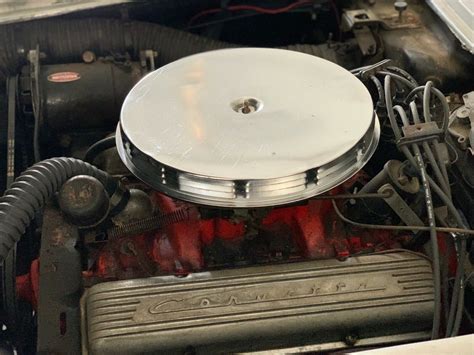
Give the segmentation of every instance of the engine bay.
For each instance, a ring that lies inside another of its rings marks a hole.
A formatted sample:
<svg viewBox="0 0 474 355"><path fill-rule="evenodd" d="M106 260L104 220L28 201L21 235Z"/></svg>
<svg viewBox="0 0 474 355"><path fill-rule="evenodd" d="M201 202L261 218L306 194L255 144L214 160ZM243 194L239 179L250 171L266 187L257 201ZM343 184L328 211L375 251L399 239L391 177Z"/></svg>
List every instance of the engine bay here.
<svg viewBox="0 0 474 355"><path fill-rule="evenodd" d="M97 5L84 1L39 5L31 0L0 11L0 107L0 245L2 298L0 348L7 353L87 354L334 353L473 334L472 226L474 222L474 134L473 48L464 23L454 21L450 10L435 0L391 1L387 0L163 1L107 1Z"/></svg>

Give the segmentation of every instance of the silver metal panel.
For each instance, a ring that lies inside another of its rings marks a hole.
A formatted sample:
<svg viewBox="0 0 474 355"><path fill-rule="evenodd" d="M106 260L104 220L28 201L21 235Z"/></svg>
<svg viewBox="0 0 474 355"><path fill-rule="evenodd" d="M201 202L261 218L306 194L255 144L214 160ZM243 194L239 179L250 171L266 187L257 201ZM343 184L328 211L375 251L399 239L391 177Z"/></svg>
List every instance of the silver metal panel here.
<svg viewBox="0 0 474 355"><path fill-rule="evenodd" d="M332 161L354 147L366 133L373 121L373 103L365 86L347 70L326 60L299 52L264 48L239 48L207 52L187 57L165 66L147 75L131 90L124 103L121 115L121 125L123 132L140 151L163 164L184 172L223 179L268 179L297 174ZM261 105L257 111L246 114L234 111L233 102L242 98L255 98Z"/></svg>
<svg viewBox="0 0 474 355"><path fill-rule="evenodd" d="M285 346L338 342L350 336L365 339L377 337L403 336L412 337L414 332L423 332L429 337L433 305L433 284L430 264L424 259L410 253L393 253L350 258L346 261L328 260L198 273L181 278L171 276L105 283L91 287L85 299L85 345L92 354L160 352L179 352L190 346L203 353L214 351L252 351Z"/></svg>
<svg viewBox="0 0 474 355"><path fill-rule="evenodd" d="M238 48L203 53L178 60L146 76L131 90L124 103L116 136L119 155L133 173L156 189L185 200L208 205L227 207L255 207L289 203L307 198L331 189L350 177L360 169L373 154L379 139L379 123L373 111L373 103L365 86L349 72L335 64L316 57L291 51L257 48Z"/></svg>
<svg viewBox="0 0 474 355"><path fill-rule="evenodd" d="M460 41L465 48L465 49L474 54L474 0L427 0L428 3L434 11L438 14Z"/></svg>
<svg viewBox="0 0 474 355"><path fill-rule="evenodd" d="M101 7L133 2L134 0L56 0L0 0L0 24L4 24L16 22L28 21L43 18L62 15L73 12L80 11L89 10Z"/></svg>

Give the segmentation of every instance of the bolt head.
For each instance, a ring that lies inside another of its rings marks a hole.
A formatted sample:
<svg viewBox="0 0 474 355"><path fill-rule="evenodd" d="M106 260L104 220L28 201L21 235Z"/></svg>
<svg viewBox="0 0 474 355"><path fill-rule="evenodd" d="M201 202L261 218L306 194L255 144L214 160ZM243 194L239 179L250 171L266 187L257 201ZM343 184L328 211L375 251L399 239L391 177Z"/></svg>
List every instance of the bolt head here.
<svg viewBox="0 0 474 355"><path fill-rule="evenodd" d="M407 9L408 5L406 1L396 1L394 4L395 9L400 12L403 11L405 11Z"/></svg>
<svg viewBox="0 0 474 355"><path fill-rule="evenodd" d="M94 52L88 50L84 52L83 51L82 58L85 63L91 63L95 61L96 60L96 56Z"/></svg>

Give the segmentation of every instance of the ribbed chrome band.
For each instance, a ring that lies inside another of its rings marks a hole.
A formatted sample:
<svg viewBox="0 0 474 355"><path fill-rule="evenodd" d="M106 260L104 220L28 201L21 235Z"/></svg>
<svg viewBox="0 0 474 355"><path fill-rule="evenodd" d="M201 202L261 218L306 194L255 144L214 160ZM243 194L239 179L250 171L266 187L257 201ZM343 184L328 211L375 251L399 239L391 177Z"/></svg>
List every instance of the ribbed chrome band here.
<svg viewBox="0 0 474 355"><path fill-rule="evenodd" d="M139 150L123 132L119 123L116 134L117 148L121 158L129 170L140 179L154 188L176 198L199 204L232 208L246 208L272 206L286 204L306 199L325 192L333 188L351 177L364 166L374 153L380 137L380 125L377 117L374 113L372 125L362 139L351 149L337 159L327 164L296 174L279 178L251 180L235 180L219 179L180 171L156 161Z"/></svg>
<svg viewBox="0 0 474 355"><path fill-rule="evenodd" d="M286 204L305 199L332 189L361 169L375 151L380 133L378 120L374 113L372 98L366 87L351 73L338 65L317 57L285 50L262 48L237 48L202 53L184 58L160 68L144 77L129 93L123 105L116 137L120 156L132 173L154 188L177 198L205 205L234 208L262 207Z"/></svg>

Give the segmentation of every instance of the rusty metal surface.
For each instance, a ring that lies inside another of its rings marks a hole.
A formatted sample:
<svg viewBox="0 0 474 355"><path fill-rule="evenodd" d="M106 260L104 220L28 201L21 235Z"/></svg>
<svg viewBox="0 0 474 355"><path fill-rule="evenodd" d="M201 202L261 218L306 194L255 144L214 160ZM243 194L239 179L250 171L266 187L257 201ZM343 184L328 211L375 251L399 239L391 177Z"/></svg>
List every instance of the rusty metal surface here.
<svg viewBox="0 0 474 355"><path fill-rule="evenodd" d="M81 263L79 251L75 247L79 237L77 229L65 221L60 211L48 205L44 212L40 257L39 301L38 306L38 340L37 349L39 354L80 354L80 310L79 303L82 290Z"/></svg>
<svg viewBox="0 0 474 355"><path fill-rule="evenodd" d="M459 42L449 29L431 9L425 1L409 1L407 10L403 12L404 24L414 23L414 26L391 27L387 24L397 24L398 14L394 7L394 0L377 0L373 6L369 6L366 1L358 1L360 8L369 8L375 16L383 21L388 26L381 26L380 36L384 44L384 57L393 59L394 65L402 67L409 72L413 73L416 80L421 83L431 79L437 87L447 91L468 91L472 90L470 77L467 73L472 73L474 69L474 62L472 58L472 54L462 49Z"/></svg>
<svg viewBox="0 0 474 355"><path fill-rule="evenodd" d="M193 348L197 353L249 351L295 344L299 345L334 342L343 339L353 339L352 346L360 339L422 332L430 328L433 305L433 287L430 263L424 259L409 253L392 253L350 258L345 261L327 260L198 273L181 278L170 276L105 283L91 287L85 300L87 338L83 339L91 354L164 352L171 353Z"/></svg>

